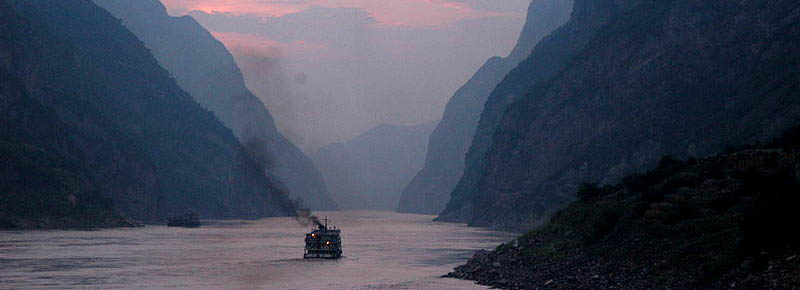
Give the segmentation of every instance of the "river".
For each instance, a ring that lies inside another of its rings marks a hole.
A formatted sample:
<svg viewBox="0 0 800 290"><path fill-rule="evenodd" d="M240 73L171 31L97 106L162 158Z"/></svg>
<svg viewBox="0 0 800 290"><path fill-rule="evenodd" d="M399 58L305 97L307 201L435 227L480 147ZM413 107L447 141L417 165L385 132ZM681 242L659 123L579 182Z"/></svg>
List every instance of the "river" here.
<svg viewBox="0 0 800 290"><path fill-rule="evenodd" d="M317 212L320 217L327 216L342 232L344 258L337 260L302 260L305 233L312 227L303 227L291 218L270 218L254 221L203 221L209 225L194 229L153 226L138 228L85 231L16 231L0 232L0 289L267 289L487 289L472 282L439 277L466 260L478 249L490 249L513 238L516 234L448 223L432 222L433 216L402 214L378 211Z"/></svg>

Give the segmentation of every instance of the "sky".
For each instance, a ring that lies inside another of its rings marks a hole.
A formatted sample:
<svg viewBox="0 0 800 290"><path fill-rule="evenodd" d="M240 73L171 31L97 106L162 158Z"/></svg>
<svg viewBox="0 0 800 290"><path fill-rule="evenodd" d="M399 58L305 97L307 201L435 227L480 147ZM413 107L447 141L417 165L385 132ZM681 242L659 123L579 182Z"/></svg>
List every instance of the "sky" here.
<svg viewBox="0 0 800 290"><path fill-rule="evenodd" d="M386 123L410 125L439 120L449 98L491 56L507 56L515 44L525 20L525 13L531 0L162 0L172 16L190 15L208 30L232 52L244 75L248 87L263 100L274 117L279 130L308 154L329 143L346 141L369 129Z"/></svg>

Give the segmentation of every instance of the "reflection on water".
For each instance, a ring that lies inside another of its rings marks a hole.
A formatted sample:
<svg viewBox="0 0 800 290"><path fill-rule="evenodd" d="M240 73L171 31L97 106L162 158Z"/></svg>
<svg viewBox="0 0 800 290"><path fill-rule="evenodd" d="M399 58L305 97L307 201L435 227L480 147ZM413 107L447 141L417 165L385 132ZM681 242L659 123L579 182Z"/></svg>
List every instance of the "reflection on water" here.
<svg viewBox="0 0 800 290"><path fill-rule="evenodd" d="M369 211L319 212L318 215L332 218L333 224L342 229L344 259L329 261L303 260L304 233L311 228L300 227L292 218L274 218L255 221L224 221L194 229L149 226L145 228L90 231L38 231L0 232L0 289L485 289L470 282L438 277L464 261L479 249L488 249L513 238L515 234L468 227L458 224L431 222L432 216Z"/></svg>

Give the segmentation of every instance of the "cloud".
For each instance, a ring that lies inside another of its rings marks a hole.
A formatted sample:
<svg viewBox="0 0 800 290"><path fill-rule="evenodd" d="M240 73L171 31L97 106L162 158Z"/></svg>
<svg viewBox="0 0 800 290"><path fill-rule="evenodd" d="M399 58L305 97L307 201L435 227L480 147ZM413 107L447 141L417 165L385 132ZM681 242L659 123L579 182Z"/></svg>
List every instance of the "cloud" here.
<svg viewBox="0 0 800 290"><path fill-rule="evenodd" d="M298 0L294 1L276 0L237 0L233 1L227 0L161 0L167 7L171 14L185 14L191 11L202 11L208 13L221 12L219 13L250 14L259 15L265 17L279 17L284 15L301 11L314 1L310 0Z"/></svg>
<svg viewBox="0 0 800 290"><path fill-rule="evenodd" d="M236 32L211 32L214 37L224 43L229 50L234 54L238 54L257 55L262 57L271 58L289 59L298 58L313 60L319 60L330 57L329 48L324 44L316 43L306 40L295 40L287 42L277 41L261 35Z"/></svg>
<svg viewBox="0 0 800 290"><path fill-rule="evenodd" d="M424 0L395 0L387 1L365 0L238 0L234 1L226 0L163 0L171 14L186 14L192 11L200 11L211 14L216 13L228 13L234 15L252 15L266 19L297 13L315 6L330 8L352 8L364 10L380 25L412 27L443 27L465 19L470 19L499 16L518 16L519 11L504 11L492 7L504 7L504 5L486 5L484 1Z"/></svg>
<svg viewBox="0 0 800 290"><path fill-rule="evenodd" d="M290 59L316 60L327 59L350 60L373 47L377 39L373 36L380 33L375 21L365 10L352 8L328 8L320 6L312 6L300 12L264 19L251 15L237 15L225 12L206 13L201 11L193 11L189 14L209 29L216 37L232 50L246 48L251 51L261 50L267 56L272 56L277 48L285 53L284 57Z"/></svg>

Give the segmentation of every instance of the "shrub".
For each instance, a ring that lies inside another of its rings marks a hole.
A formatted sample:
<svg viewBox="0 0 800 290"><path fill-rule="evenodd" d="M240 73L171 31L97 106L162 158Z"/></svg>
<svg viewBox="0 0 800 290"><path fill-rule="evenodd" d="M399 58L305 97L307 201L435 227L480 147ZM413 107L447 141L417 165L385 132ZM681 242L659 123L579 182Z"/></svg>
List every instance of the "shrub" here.
<svg viewBox="0 0 800 290"><path fill-rule="evenodd" d="M603 189L599 185L595 183L584 183L579 186L579 188L576 194L577 194L578 199L585 202L594 200L602 196Z"/></svg>

